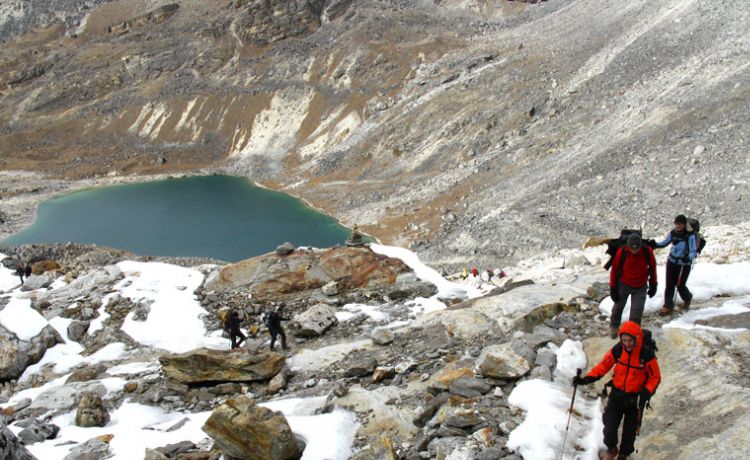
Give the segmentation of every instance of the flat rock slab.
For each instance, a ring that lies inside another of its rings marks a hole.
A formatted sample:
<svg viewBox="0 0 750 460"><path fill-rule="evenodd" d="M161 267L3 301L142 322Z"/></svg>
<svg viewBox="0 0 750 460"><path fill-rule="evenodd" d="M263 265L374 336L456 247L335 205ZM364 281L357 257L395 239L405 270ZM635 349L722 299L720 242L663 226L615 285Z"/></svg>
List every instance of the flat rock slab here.
<svg viewBox="0 0 750 460"><path fill-rule="evenodd" d="M252 354L243 352L214 350L202 348L180 354L164 355L159 358L164 374L169 378L180 383L189 384L205 382L248 382L269 380L279 373L283 367L286 359L284 355L271 352Z"/></svg>
<svg viewBox="0 0 750 460"><path fill-rule="evenodd" d="M293 292L322 287L332 281L337 281L339 289L348 289L356 287L393 285L400 274L410 270L402 261L374 253L368 247L342 247L321 250L298 249L287 255L272 253L248 259L226 266L208 280L206 284L207 289L220 291L240 287L247 287L258 295Z"/></svg>

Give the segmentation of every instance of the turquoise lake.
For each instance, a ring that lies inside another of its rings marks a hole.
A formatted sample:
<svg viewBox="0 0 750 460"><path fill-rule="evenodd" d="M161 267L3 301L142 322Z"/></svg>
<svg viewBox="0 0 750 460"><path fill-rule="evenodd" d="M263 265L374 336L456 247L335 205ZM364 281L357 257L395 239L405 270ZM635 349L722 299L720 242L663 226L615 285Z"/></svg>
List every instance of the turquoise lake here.
<svg viewBox="0 0 750 460"><path fill-rule="evenodd" d="M299 246L331 247L344 242L351 232L334 219L305 205L302 201L281 193L257 187L245 178L225 176L202 176L90 189L53 198L40 204L35 222L26 230L5 240L2 244L15 245L31 243L58 243L67 242L92 243L127 250L142 255L209 257L231 262L273 251L279 245L287 241Z"/></svg>

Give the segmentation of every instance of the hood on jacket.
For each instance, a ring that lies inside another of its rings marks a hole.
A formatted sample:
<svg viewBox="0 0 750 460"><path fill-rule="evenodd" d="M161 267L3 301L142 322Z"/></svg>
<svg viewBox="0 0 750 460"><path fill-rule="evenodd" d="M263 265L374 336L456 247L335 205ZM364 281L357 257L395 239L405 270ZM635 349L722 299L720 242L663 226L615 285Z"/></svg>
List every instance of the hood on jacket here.
<svg viewBox="0 0 750 460"><path fill-rule="evenodd" d="M623 334L629 335L635 339L635 344L632 353L638 355L642 346L643 338L643 333L641 327L636 323L632 321L625 321L621 326L619 332L619 337L621 338Z"/></svg>

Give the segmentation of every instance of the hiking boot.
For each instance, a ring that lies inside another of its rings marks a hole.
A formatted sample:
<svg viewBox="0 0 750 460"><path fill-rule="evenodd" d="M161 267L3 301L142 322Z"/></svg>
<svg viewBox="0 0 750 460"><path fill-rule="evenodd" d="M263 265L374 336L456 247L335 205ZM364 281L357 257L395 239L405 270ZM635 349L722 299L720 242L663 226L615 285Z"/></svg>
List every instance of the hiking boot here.
<svg viewBox="0 0 750 460"><path fill-rule="evenodd" d="M692 298L688 298L690 299L685 300L682 306L682 308L686 310L690 308Z"/></svg>
<svg viewBox="0 0 750 460"><path fill-rule="evenodd" d="M616 339L618 336L619 331L619 327L617 326L610 326L609 329L609 334L612 339Z"/></svg>
<svg viewBox="0 0 750 460"><path fill-rule="evenodd" d="M659 313L659 316L667 316L672 314L673 309L669 307L665 306L661 307L658 313Z"/></svg>
<svg viewBox="0 0 750 460"><path fill-rule="evenodd" d="M625 460L627 459L627 455L621 453L617 455L616 460Z"/></svg>
<svg viewBox="0 0 750 460"><path fill-rule="evenodd" d="M615 447L606 452L602 458L604 460L616 460L617 455L619 450Z"/></svg>

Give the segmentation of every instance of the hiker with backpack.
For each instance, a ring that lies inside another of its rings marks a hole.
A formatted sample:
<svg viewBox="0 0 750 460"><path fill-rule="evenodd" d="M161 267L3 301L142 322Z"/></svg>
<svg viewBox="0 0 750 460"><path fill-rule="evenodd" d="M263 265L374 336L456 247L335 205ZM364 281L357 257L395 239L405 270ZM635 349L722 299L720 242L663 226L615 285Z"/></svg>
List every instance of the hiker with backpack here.
<svg viewBox="0 0 750 460"><path fill-rule="evenodd" d="M657 287L656 263L652 247L644 245L640 235L633 233L628 236L625 245L620 247L615 254L610 271L610 296L614 303L610 317L610 337L617 338L622 314L629 297L631 302L629 320L640 325L646 301L646 296L653 297L656 293Z"/></svg>
<svg viewBox="0 0 750 460"><path fill-rule="evenodd" d="M282 302L276 306L274 310L265 314L264 321L271 335L270 350L273 351L277 336L281 335L281 345L283 350L287 350L286 336L280 321L287 319L281 316L282 309L286 305Z"/></svg>
<svg viewBox="0 0 750 460"><path fill-rule="evenodd" d="M602 418L604 426L603 431L604 443L607 448L607 455L603 458L611 460L623 460L634 451L635 438L638 433L642 414L650 399L655 392L661 380L660 372L652 339L647 341L644 332L639 325L631 321L626 321L619 329L620 342L606 352L602 360L583 377L577 376L573 378L573 385L588 385L602 378L614 367L610 394ZM618 433L621 420L623 421L622 436L618 447Z"/></svg>
<svg viewBox="0 0 750 460"><path fill-rule="evenodd" d="M227 322L228 326L231 343L231 349L235 349L240 347L241 345L247 338L241 330L240 326L241 320L237 311L233 310L229 315Z"/></svg>
<svg viewBox="0 0 750 460"><path fill-rule="evenodd" d="M692 264L702 247L699 242L699 222L693 219L690 226L686 216L681 214L675 217L674 224L675 228L668 233L664 240L655 243L655 248L663 248L670 244L672 245L666 266L666 283L664 297L664 304L659 311L660 316L665 316L671 314L674 308L675 288L684 302L684 308L688 310L693 296L686 285L691 269Z"/></svg>

